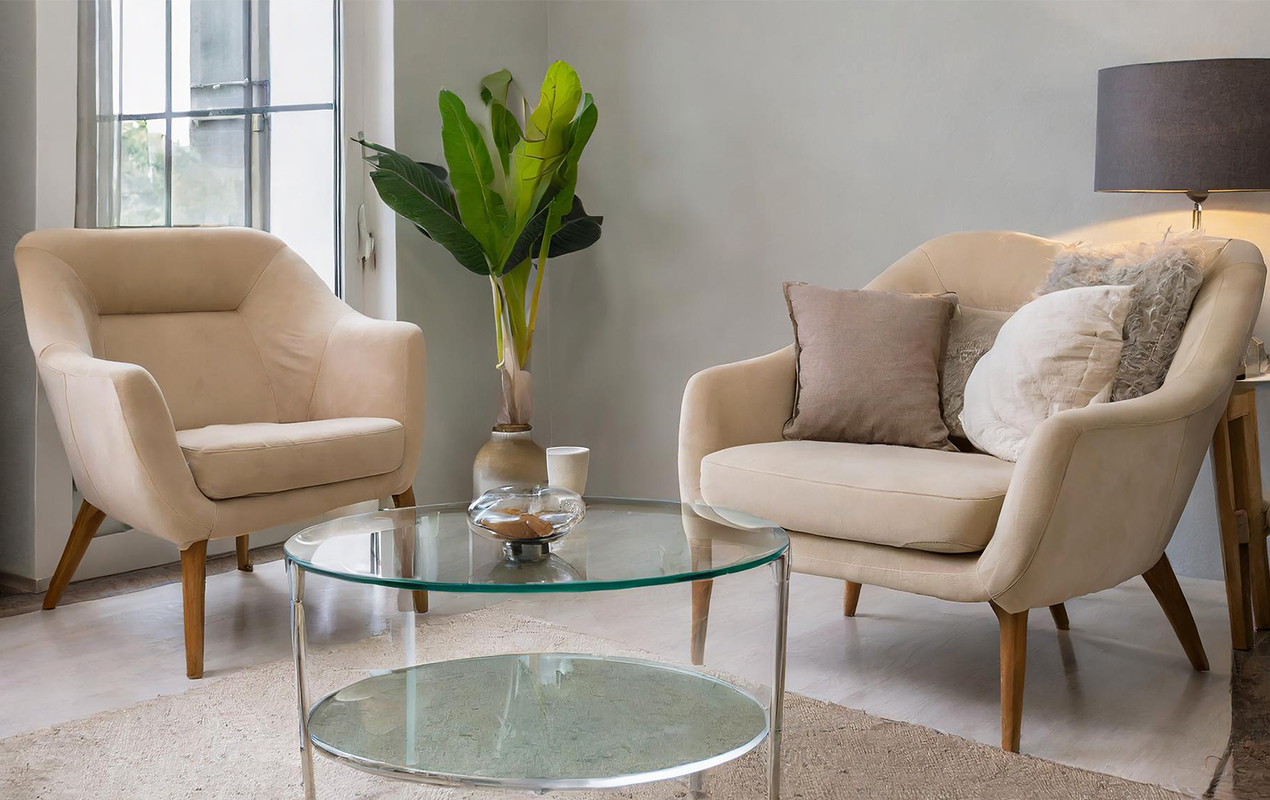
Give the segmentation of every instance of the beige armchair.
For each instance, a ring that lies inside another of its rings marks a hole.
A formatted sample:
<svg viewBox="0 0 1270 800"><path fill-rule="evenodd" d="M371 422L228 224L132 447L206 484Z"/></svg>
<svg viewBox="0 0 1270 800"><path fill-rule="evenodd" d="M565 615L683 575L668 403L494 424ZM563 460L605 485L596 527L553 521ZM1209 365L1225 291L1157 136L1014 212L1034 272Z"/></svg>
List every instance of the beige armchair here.
<svg viewBox="0 0 1270 800"><path fill-rule="evenodd" d="M796 376L794 348L697 373L684 391L679 442L679 471L682 499L744 511L776 522L790 531L794 570L845 580L844 613L852 617L864 583L956 601L990 603L1001 625L1002 748L1019 750L1028 610L1049 606L1059 627L1066 628L1065 600L1109 588L1143 574L1197 671L1209 667L1194 622L1164 552L1185 505L1228 396L1262 298L1266 269L1258 248L1242 240L1210 240L1215 256L1193 308L1178 352L1162 389L1141 398L1062 412L1039 425L1017 465L983 455L886 446L782 440L782 426L791 413ZM1015 311L1041 282L1060 243L1016 233L984 232L944 235L907 254L869 284L869 288L911 292L956 292L964 305ZM704 633L710 589L694 591L694 632ZM694 641L695 658L704 643Z"/></svg>
<svg viewBox="0 0 1270 800"><path fill-rule="evenodd" d="M271 235L251 229L44 230L28 234L18 243L15 255L30 339L41 376L83 503L43 603L55 608L105 514L177 545L182 565L187 675L202 676L205 565L208 540L237 537L239 569L250 570L247 548L249 532L310 517L344 505L393 495L398 505L413 504L412 484L422 442L425 356L422 332L413 324L367 319L339 300L296 253Z"/></svg>

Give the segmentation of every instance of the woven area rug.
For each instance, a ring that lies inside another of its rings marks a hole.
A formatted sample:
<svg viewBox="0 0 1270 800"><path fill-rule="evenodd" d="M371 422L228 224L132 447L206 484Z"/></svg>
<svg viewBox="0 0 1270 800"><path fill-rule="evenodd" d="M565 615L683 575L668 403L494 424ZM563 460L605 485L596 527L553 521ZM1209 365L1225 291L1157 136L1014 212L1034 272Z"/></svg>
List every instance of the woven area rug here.
<svg viewBox="0 0 1270 800"><path fill-rule="evenodd" d="M185 692L0 741L0 798L7 800L113 800L245 798L273 800L302 797L299 778L292 664L284 661L238 671ZM789 694L786 703L783 797L811 800L846 798L1111 798L1140 800L1183 797L1165 789L1015 754L915 725L877 718L860 711ZM506 612L500 606L420 623L417 640L426 660L517 652L587 652L608 655L644 655L614 643ZM369 776L319 757L315 767L319 798L394 800L487 800L528 795L484 790L444 789ZM401 637L389 634L311 655L310 690L314 699L368 674L369 668L401 665ZM765 745L707 774L703 783L708 797L723 800L765 799ZM607 792L572 792L561 795L579 800L681 798L688 796L687 781L678 780Z"/></svg>

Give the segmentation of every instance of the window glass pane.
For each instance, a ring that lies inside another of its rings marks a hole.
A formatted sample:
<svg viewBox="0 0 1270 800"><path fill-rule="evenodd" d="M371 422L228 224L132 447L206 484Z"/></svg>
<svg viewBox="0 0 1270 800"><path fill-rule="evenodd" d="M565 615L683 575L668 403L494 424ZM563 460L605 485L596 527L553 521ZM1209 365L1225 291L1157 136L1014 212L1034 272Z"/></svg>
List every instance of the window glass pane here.
<svg viewBox="0 0 1270 800"><path fill-rule="evenodd" d="M244 119L240 116L203 119L173 119L172 164L173 174L172 197L172 225L244 225L245 189Z"/></svg>
<svg viewBox="0 0 1270 800"><path fill-rule="evenodd" d="M269 104L277 105L332 103L334 74L333 49L334 7L332 3L310 0L270 0L266 3L268 18L268 52Z"/></svg>
<svg viewBox="0 0 1270 800"><path fill-rule="evenodd" d="M165 224L166 206L164 164L165 122L161 119L145 121L124 121L121 126L120 201L120 224L126 226L161 226Z"/></svg>
<svg viewBox="0 0 1270 800"><path fill-rule="evenodd" d="M333 112L325 111L281 112L270 116L270 230L286 242L311 265L329 286L335 287L335 223L334 186L335 174Z"/></svg>
<svg viewBox="0 0 1270 800"><path fill-rule="evenodd" d="M119 89L122 114L163 113L166 109L166 6L164 0L128 0L117 4L112 10L119 15L121 64Z"/></svg>
<svg viewBox="0 0 1270 800"><path fill-rule="evenodd" d="M173 110L178 111L221 108L237 108L246 105L244 46L246 4L235 0L172 0L172 32Z"/></svg>

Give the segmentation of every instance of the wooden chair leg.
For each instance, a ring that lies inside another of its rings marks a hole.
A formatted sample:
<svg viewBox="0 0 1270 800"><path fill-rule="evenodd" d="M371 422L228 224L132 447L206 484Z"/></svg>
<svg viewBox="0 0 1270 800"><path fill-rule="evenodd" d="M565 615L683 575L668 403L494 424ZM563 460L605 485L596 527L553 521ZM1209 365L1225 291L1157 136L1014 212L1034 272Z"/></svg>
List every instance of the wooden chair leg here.
<svg viewBox="0 0 1270 800"><path fill-rule="evenodd" d="M1232 454L1229 416L1224 412L1215 430L1212 447L1213 476L1219 523L1220 540L1233 648L1239 650L1252 649L1253 625L1250 584L1250 569L1247 546L1240 543Z"/></svg>
<svg viewBox="0 0 1270 800"><path fill-rule="evenodd" d="M55 608L73 576L93 538L105 517L104 513L86 501L82 501L62 555L44 597L42 607L47 610Z"/></svg>
<svg viewBox="0 0 1270 800"><path fill-rule="evenodd" d="M1263 508L1263 497L1255 390L1247 386L1237 385L1233 394L1243 415L1230 420L1231 454L1233 473L1236 480L1234 491L1237 507L1245 513L1248 526L1248 540L1245 546L1241 541L1241 554L1249 563L1249 590L1256 629L1270 629L1270 563L1267 559L1266 520Z"/></svg>
<svg viewBox="0 0 1270 800"><path fill-rule="evenodd" d="M1002 750L1019 753L1023 704L1026 655L1027 622L1028 610L1012 614L991 603L1000 625L1000 677Z"/></svg>
<svg viewBox="0 0 1270 800"><path fill-rule="evenodd" d="M695 665L704 665L704 655L713 580L702 580L692 583L691 662Z"/></svg>
<svg viewBox="0 0 1270 800"><path fill-rule="evenodd" d="M844 616L851 617L855 617L862 586L860 583L845 581L844 585L843 606L843 612Z"/></svg>
<svg viewBox="0 0 1270 800"><path fill-rule="evenodd" d="M1142 576L1164 611L1194 669L1201 671L1209 671L1209 665L1204 648L1189 606L1178 582L1167 556L1162 555L1160 560Z"/></svg>
<svg viewBox="0 0 1270 800"><path fill-rule="evenodd" d="M1056 628L1064 631L1069 630L1070 626L1069 618L1064 604L1060 603L1049 606L1049 609L1054 621Z"/></svg>
<svg viewBox="0 0 1270 800"><path fill-rule="evenodd" d="M201 678L203 674L205 606L207 539L192 544L181 552L181 563L185 648L187 675L191 680Z"/></svg>
<svg viewBox="0 0 1270 800"><path fill-rule="evenodd" d="M396 508L414 507L416 503L412 485L403 492L392 497ZM416 613L427 613L429 606L428 592L424 590L411 592L413 606Z"/></svg>
<svg viewBox="0 0 1270 800"><path fill-rule="evenodd" d="M246 572L253 572L254 568L251 562L249 551L249 534L245 534L237 537L235 541L237 562L237 569Z"/></svg>

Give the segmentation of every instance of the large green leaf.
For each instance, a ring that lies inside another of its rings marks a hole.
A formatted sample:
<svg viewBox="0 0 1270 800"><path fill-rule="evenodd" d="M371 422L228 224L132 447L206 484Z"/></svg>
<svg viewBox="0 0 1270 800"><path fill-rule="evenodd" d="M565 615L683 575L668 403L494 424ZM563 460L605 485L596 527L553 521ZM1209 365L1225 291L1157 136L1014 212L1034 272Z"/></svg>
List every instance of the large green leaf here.
<svg viewBox="0 0 1270 800"><path fill-rule="evenodd" d="M364 147L374 151L378 154L365 159L377 169L386 170L398 175L421 193L427 196L445 209L448 214L458 220L459 212L453 190L446 182L446 171L438 166L414 161L390 148L363 140L356 140Z"/></svg>
<svg viewBox="0 0 1270 800"><path fill-rule="evenodd" d="M510 110L503 104L496 101L489 106L491 133L504 175L509 174L512 152L524 136L518 121Z"/></svg>
<svg viewBox="0 0 1270 800"><path fill-rule="evenodd" d="M511 190L515 200L514 217L521 224L535 213L570 145L570 132L574 118L583 97L580 80L572 67L558 60L550 67L542 85L539 104L532 112L526 122L524 137L516 147L513 156Z"/></svg>
<svg viewBox="0 0 1270 800"><path fill-rule="evenodd" d="M453 92L442 90L439 97L439 108L441 113L443 147L462 223L481 244L490 262L495 264L502 248L503 232L507 222L507 210L501 197L491 188L495 177L493 163L481 132L470 118L462 101Z"/></svg>
<svg viewBox="0 0 1270 800"><path fill-rule="evenodd" d="M550 240L550 255L555 258L588 248L600 239L602 231L603 216L595 216L587 215L582 205L581 199L575 196L573 206L569 213L565 215ZM534 246L541 249L541 239Z"/></svg>
<svg viewBox="0 0 1270 800"><path fill-rule="evenodd" d="M430 237L446 248L462 266L479 275L489 275L489 267L481 245L462 224L448 213L430 197L419 191L400 175L385 169L375 169L371 174L372 181L382 200L396 213L413 223Z"/></svg>
<svg viewBox="0 0 1270 800"><path fill-rule="evenodd" d="M509 87L512 80L512 74L505 68L482 78L481 83L480 95L483 103L489 105L494 101L506 106Z"/></svg>
<svg viewBox="0 0 1270 800"><path fill-rule="evenodd" d="M553 180L559 181L558 191L550 204L550 211L539 250L539 264L541 270L546 262L555 237L562 227L565 219L572 212L577 179L578 165L581 155L598 122L598 110L589 93L584 96L579 113L569 126L569 147ZM587 247L599 238L599 222L579 223L569 240L570 252Z"/></svg>
<svg viewBox="0 0 1270 800"><path fill-rule="evenodd" d="M544 203L538 212L527 222L505 258L498 274L505 274L530 257L536 249L540 246L541 238L547 224L550 211L550 203Z"/></svg>

